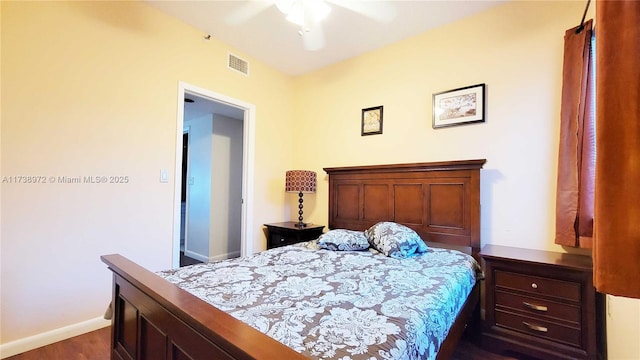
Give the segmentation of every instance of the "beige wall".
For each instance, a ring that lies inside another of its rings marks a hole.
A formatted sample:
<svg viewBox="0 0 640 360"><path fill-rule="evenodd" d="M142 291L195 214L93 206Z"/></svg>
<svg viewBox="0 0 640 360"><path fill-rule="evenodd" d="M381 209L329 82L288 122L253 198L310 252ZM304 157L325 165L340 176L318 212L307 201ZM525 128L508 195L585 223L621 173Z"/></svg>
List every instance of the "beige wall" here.
<svg viewBox="0 0 640 360"><path fill-rule="evenodd" d="M215 40L204 41L202 33L141 2L6 2L2 1L2 176L129 176L128 184L2 184L1 344L101 317L110 299L110 273L98 257L103 254L120 253L153 270L168 268L171 264L178 82L181 81L256 105L254 189L254 219L253 236L256 249L264 248L263 223L283 220L285 216L282 182L284 172L293 164L293 145L284 139L293 139L291 103L293 86L290 78ZM251 76L247 77L225 68L228 51L250 60ZM159 183L160 169L169 169L170 183Z"/></svg>
<svg viewBox="0 0 640 360"><path fill-rule="evenodd" d="M290 79L252 60L250 78L229 71L224 67L228 47L214 40L204 43L199 32L141 3L2 3L2 175L129 175L129 185L2 184L2 344L100 316L110 295L109 275L97 256L119 251L151 269L168 268L171 258L173 184L158 183L159 169L174 169L177 81L183 81L257 105L256 123L254 237L258 248L263 246L262 223L296 218L296 196L282 192L283 173L293 167L318 171L318 193L305 196L305 221L327 224L327 182L322 167L482 158L488 160L482 175L482 242L561 251L552 241L563 33L582 16L583 2L517 2L500 7L299 78ZM487 83L487 123L435 130L431 126L431 94L477 83ZM640 314L640 301L619 299L608 317L610 359L639 358L640 319L627 326L628 314ZM361 108L384 105L384 134L360 137Z"/></svg>
<svg viewBox="0 0 640 360"><path fill-rule="evenodd" d="M563 250L553 244L553 210L555 198L559 104L561 89L562 42L564 30L571 26L582 5L574 2L519 2L500 7L456 23L433 30L362 56L296 79L296 117L307 120L298 124L298 132L314 135L298 138L298 147L307 151L297 153L296 161L321 172L322 167L334 166L481 158L487 159L482 178L482 237L485 242L541 249ZM487 102L487 123L439 129L432 129L432 93L486 82ZM360 136L361 108L384 105L383 135ZM320 223L326 222L327 202L320 202L313 216ZM321 183L317 199L326 199L327 183L326 178ZM337 145L326 147L331 140Z"/></svg>
<svg viewBox="0 0 640 360"><path fill-rule="evenodd" d="M237 165L242 163L243 151L243 121L219 115L214 115L213 123L212 148L213 157L211 167L212 175L210 204L213 204L210 216L211 228L208 259L219 260L239 256L241 251L241 239L242 171L242 167ZM261 245L258 249L262 250L265 246Z"/></svg>
<svg viewBox="0 0 640 360"><path fill-rule="evenodd" d="M488 159L482 174L481 195L482 207L481 234L482 242L543 250L566 251L553 243L562 64L564 30L577 26L584 9L584 1L533 2L519 1L501 6L466 19L422 34L370 53L295 79L296 117L306 121L297 123L297 146L296 165L319 172L318 193L305 198L305 212L307 220L326 225L328 186L323 167L483 158ZM485 82L487 89L487 123L434 130L432 126L432 93ZM613 299L614 311L608 318L610 359L640 359L637 342L640 337L639 300ZM383 135L360 136L361 108L384 105Z"/></svg>

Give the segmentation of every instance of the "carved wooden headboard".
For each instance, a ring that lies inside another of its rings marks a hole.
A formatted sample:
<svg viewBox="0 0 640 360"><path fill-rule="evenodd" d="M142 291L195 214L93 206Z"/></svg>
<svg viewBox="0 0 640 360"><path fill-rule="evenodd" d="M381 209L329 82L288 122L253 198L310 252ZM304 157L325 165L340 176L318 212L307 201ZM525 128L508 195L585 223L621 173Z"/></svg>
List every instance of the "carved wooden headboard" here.
<svg viewBox="0 0 640 360"><path fill-rule="evenodd" d="M329 176L329 228L334 229L339 228L357 230L365 230L379 221L393 221L407 226L415 230L425 241L470 248L476 257L481 247L480 234L480 171L486 159L473 160L385 165L324 168Z"/></svg>

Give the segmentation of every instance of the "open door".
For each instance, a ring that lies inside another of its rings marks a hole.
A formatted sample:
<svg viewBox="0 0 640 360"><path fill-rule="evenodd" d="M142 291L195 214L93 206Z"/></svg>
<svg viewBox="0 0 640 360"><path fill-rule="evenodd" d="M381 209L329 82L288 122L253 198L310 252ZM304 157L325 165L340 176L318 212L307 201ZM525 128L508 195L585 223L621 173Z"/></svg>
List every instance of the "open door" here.
<svg viewBox="0 0 640 360"><path fill-rule="evenodd" d="M176 177L176 188L174 200L174 239L173 268L180 266L181 243L185 245L185 254L189 255L189 231L190 205L189 184L199 180L190 175L192 164L189 158L193 159L195 149L193 127L189 126L189 132L186 138L184 132L186 116L190 116L190 110L186 110L187 105L197 104L197 102L185 104L185 96L196 97L209 107L211 121L215 123L215 117L219 119L217 129L212 129L212 133L216 137L215 130L220 132L215 144L223 144L226 136L224 132L235 125L231 124L227 120L240 117L241 123L241 150L234 153L241 154L239 159L237 155L232 161L241 175L240 181L234 181L234 186L240 184L239 196L234 201L239 209L239 216L233 216L232 219L239 220L240 254L242 256L253 253L253 239L252 202L254 131L254 122L255 106L211 91L186 84L181 82L179 86L179 108L177 120ZM209 256L200 257L196 256L196 260L207 261L211 260ZM182 208L183 198L185 204L184 221ZM215 181L210 181L213 187L218 186ZM220 174L220 170L216 168L216 174ZM185 242L181 241L184 232ZM217 224L218 228L226 224ZM215 149L212 145L208 149ZM197 111L206 111L201 108ZM218 220L217 216L211 218Z"/></svg>

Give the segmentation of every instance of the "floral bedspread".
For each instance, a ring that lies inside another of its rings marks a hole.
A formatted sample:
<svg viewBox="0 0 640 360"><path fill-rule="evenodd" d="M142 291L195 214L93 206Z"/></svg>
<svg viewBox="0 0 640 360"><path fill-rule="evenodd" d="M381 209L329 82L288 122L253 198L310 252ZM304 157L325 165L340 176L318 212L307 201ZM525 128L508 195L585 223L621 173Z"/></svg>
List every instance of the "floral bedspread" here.
<svg viewBox="0 0 640 360"><path fill-rule="evenodd" d="M344 360L367 359L433 359L460 309L475 283L479 266L472 257L458 251L430 248L428 252L406 259L389 258L372 249L365 251L332 251L319 249L315 241L268 250L247 257L206 264L200 264L157 273L162 277L312 359L335 359Z"/></svg>

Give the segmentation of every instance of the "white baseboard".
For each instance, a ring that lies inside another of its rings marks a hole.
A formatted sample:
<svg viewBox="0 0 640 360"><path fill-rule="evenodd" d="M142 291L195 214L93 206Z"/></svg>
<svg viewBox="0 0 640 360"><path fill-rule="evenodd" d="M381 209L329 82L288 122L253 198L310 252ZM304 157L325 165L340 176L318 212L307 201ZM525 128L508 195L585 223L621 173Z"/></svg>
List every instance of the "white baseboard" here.
<svg viewBox="0 0 640 360"><path fill-rule="evenodd" d="M188 250L186 250L184 255L193 259L198 260L202 262L211 262L223 260L231 258L240 257L240 251L235 251L223 254L216 255L208 257Z"/></svg>
<svg viewBox="0 0 640 360"><path fill-rule="evenodd" d="M211 262L229 259L231 258L235 258L240 256L240 251L235 251L227 253L209 257L209 262Z"/></svg>
<svg viewBox="0 0 640 360"><path fill-rule="evenodd" d="M106 327L111 325L111 320L105 320L102 316L79 323L74 324L36 335L6 343L0 345L0 359L2 359L44 346L73 337Z"/></svg>
<svg viewBox="0 0 640 360"><path fill-rule="evenodd" d="M184 254L184 255L193 259L195 259L202 262L208 262L208 257L192 251L188 250L185 249Z"/></svg>

